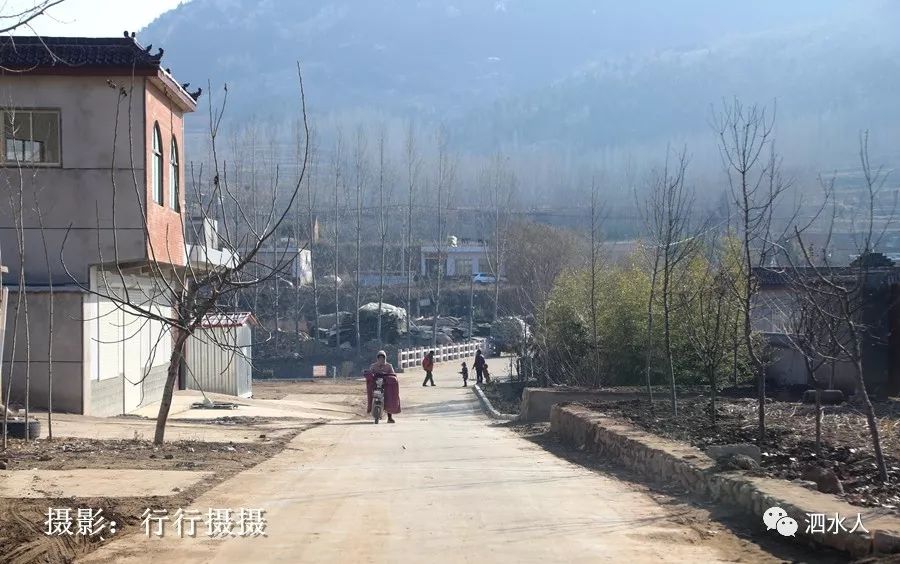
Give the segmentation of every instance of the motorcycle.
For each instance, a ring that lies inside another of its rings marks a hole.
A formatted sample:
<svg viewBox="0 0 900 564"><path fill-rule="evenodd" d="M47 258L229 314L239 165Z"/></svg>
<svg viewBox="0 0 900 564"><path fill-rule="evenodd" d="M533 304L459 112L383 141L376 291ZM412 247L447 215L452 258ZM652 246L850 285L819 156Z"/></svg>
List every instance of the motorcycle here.
<svg viewBox="0 0 900 564"><path fill-rule="evenodd" d="M375 425L379 423L384 409L384 376L380 374L376 374L374 377L374 388L372 396L372 413Z"/></svg>

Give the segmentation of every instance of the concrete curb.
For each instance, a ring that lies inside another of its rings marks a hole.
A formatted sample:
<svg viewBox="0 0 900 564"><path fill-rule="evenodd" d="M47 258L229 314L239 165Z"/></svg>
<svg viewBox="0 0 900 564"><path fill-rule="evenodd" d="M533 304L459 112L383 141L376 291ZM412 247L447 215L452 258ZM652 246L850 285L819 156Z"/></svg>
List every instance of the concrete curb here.
<svg viewBox="0 0 900 564"><path fill-rule="evenodd" d="M714 461L703 452L690 445L662 438L584 407L575 405L554 405L551 412L551 430L565 442L583 451L595 453L638 473L649 481L679 484L694 494L720 504L738 508L759 524L763 534L773 534L763 526L763 516L767 509L777 505L800 526L793 539L797 543L825 546L845 552L856 558L873 554L900 553L900 519L872 508L853 506L834 496L821 493L784 480L756 477L740 472L718 472ZM848 525L854 522L853 515L860 515L868 532L806 533L806 516L819 513L851 515Z"/></svg>
<svg viewBox="0 0 900 564"><path fill-rule="evenodd" d="M475 393L478 398L481 405L486 414L493 419L501 421L511 421L519 419L517 414L505 414L500 412L495 409L478 384L474 384L473 387Z"/></svg>

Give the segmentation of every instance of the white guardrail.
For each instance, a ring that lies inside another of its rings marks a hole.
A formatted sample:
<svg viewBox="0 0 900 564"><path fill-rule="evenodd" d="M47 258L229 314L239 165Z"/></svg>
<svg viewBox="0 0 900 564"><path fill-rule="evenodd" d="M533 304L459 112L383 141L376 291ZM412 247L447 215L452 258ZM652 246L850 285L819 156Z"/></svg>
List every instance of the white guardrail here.
<svg viewBox="0 0 900 564"><path fill-rule="evenodd" d="M435 363L455 360L473 358L477 349L483 349L485 341L483 338L475 338L462 343L457 343L446 345L439 345L435 347L422 347L399 350L397 354L397 363L394 368L398 372L403 372L408 368L421 366L422 361L427 353L433 350L435 353Z"/></svg>

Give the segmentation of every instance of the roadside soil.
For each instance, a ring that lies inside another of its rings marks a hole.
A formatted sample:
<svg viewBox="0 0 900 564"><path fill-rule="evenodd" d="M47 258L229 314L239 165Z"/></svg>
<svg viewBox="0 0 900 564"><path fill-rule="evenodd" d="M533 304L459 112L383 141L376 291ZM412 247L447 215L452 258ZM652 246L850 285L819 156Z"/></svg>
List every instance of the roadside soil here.
<svg viewBox="0 0 900 564"><path fill-rule="evenodd" d="M884 402L878 406L880 431L890 479L888 483L879 482L866 420L860 409L848 404L825 407L822 426L822 447L819 456L815 451L815 409L813 405L790 402L767 401L767 441L762 447L761 472L767 476L791 480L801 479L803 472L811 466L820 465L833 469L844 487L844 500L854 505L869 507L882 507L894 513L900 513L900 410L895 410L897 402ZM723 399L718 402L716 413L717 423L713 424L710 415L708 397L680 399L678 417L673 417L669 401L654 402L653 410L645 400L589 404L593 409L629 422L655 434L689 443L703 450L712 445L740 443L757 443L757 401L749 399Z"/></svg>
<svg viewBox="0 0 900 564"><path fill-rule="evenodd" d="M329 379L309 380L253 380L253 399L279 400L293 394L332 394L365 395L365 383L357 379Z"/></svg>
<svg viewBox="0 0 900 564"><path fill-rule="evenodd" d="M146 440L100 440L68 438L26 442L12 439L7 451L0 454L0 461L10 470L37 469L62 470L85 468L116 469L144 469L205 471L213 473L191 487L183 489L174 484L171 496L104 498L58 498L24 499L0 498L0 561L6 564L47 563L67 563L97 548L102 541L81 536L46 536L44 528L48 508L71 508L73 517L79 508L102 509L102 516L117 523L116 537L140 530L140 516L146 508L168 509L170 514L178 508L188 508L193 500L207 490L241 471L254 466L282 451L287 443L310 425L305 424L287 435L272 439L265 437L266 429L261 429L257 443L214 443L194 441L170 442L158 448Z"/></svg>
<svg viewBox="0 0 900 564"><path fill-rule="evenodd" d="M685 488L659 483L647 484L645 479L634 473L591 454L576 450L564 444L551 432L549 423L524 424L509 423L503 424L521 436L559 457L598 473L626 482L637 491L644 493L666 508L672 522L688 527L693 533L692 542L716 546L735 562L814 562L818 564L827 564L847 562L847 556L832 550L809 549L785 542L767 534L761 523L752 522L739 512L694 499Z"/></svg>

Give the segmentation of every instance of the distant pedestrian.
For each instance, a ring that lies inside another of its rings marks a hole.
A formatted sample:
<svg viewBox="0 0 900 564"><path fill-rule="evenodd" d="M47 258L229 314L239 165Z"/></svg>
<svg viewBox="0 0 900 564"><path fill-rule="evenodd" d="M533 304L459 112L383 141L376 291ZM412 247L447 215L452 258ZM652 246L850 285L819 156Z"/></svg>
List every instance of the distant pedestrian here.
<svg viewBox="0 0 900 564"><path fill-rule="evenodd" d="M486 362L481 350L477 349L475 359L473 365L475 369L476 373L476 384L482 384L483 382L486 364Z"/></svg>
<svg viewBox="0 0 900 564"><path fill-rule="evenodd" d="M467 387L467 383L469 375L468 367L467 366L466 362L462 362L461 368L461 372L460 373L462 376L464 384L464 387Z"/></svg>
<svg viewBox="0 0 900 564"><path fill-rule="evenodd" d="M488 385L491 381L490 376L488 365L485 361L483 369L484 382Z"/></svg>
<svg viewBox="0 0 900 564"><path fill-rule="evenodd" d="M429 381L432 386L436 386L433 379L434 359L434 351L430 351L423 360L422 366L426 373L425 381L424 379L423 383L423 387L428 385Z"/></svg>

